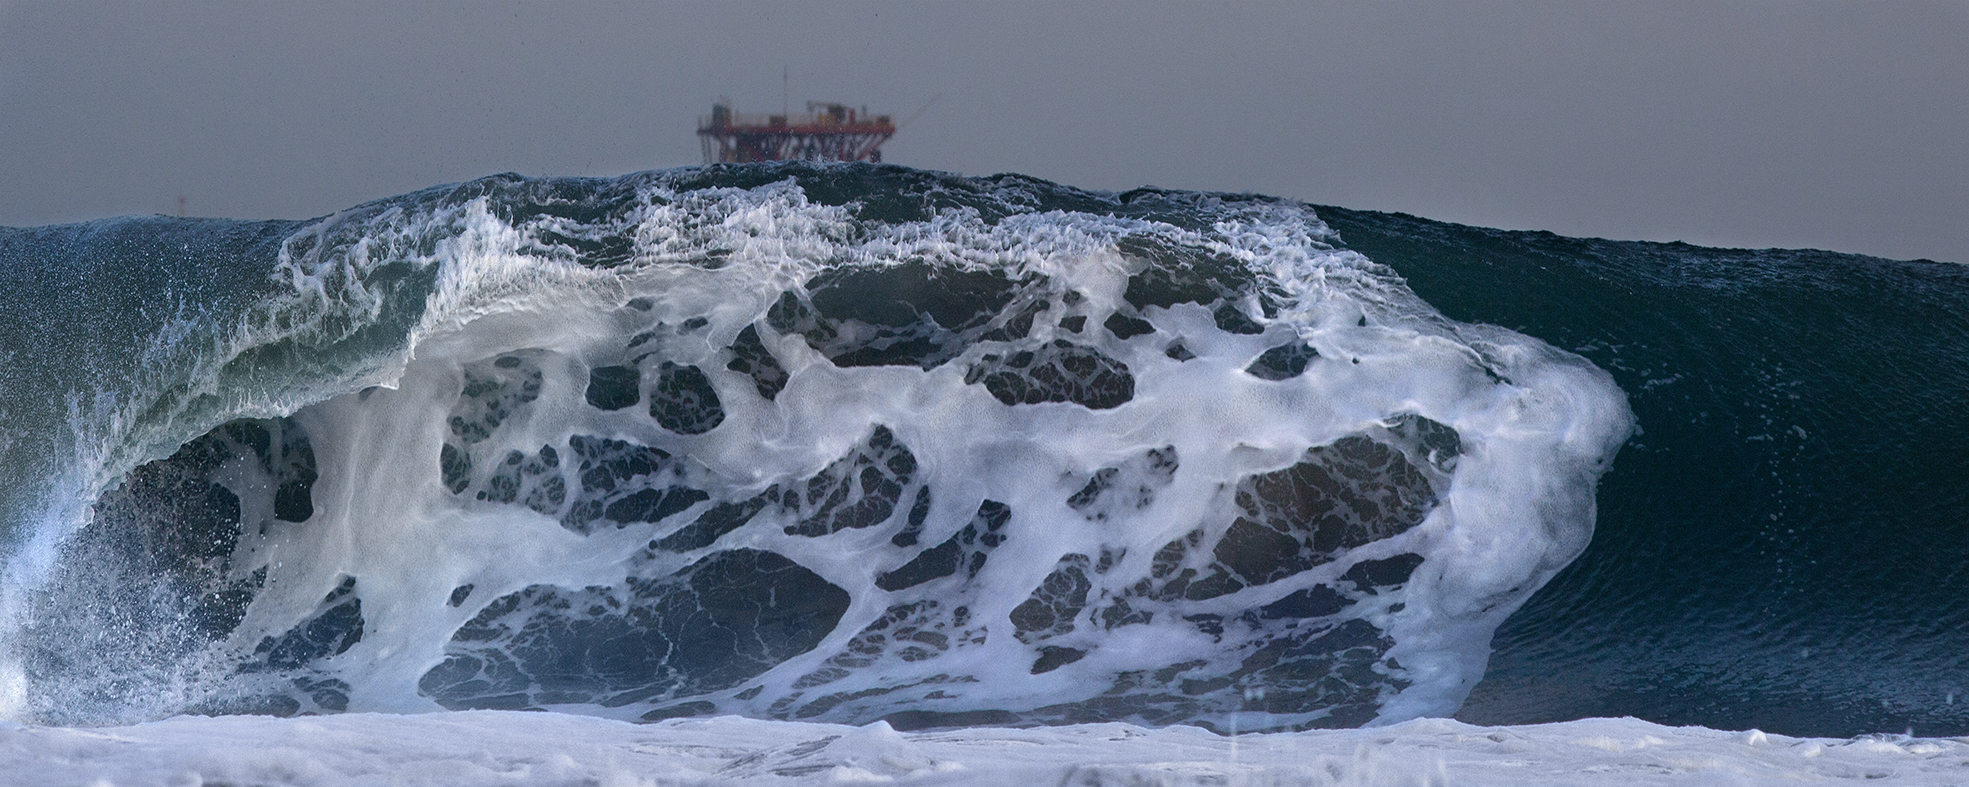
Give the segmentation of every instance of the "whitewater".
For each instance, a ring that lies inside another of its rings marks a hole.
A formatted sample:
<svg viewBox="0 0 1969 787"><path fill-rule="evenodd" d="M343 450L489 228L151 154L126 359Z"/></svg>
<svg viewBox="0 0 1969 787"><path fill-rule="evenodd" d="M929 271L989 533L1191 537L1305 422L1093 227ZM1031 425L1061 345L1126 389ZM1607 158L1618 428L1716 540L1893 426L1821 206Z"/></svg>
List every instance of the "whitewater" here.
<svg viewBox="0 0 1969 787"><path fill-rule="evenodd" d="M1627 390L1588 358L1508 328L1445 317L1391 268L1353 249L1309 206L1265 197L1161 191L1085 192L1018 176L967 178L889 166L700 167L603 179L493 178L431 189L300 223L126 219L0 232L10 366L3 390L7 557L0 606L1 752L35 783L1076 783L1752 783L1791 778L1957 778L1968 760L1958 740L1790 737L1590 719L1526 728L1450 723L1485 675L1498 628L1593 543L1599 485L1637 429Z"/></svg>
<svg viewBox="0 0 1969 787"><path fill-rule="evenodd" d="M0 761L22 785L606 785L806 785L810 784L1262 786L1595 785L1778 785L1851 782L1904 785L1962 785L1969 762L1969 741L1880 735L1851 739L1802 739L1768 734L1665 727L1631 719L1593 719L1535 726L1482 727L1441 719L1420 719L1378 728L1225 736L1188 726L1149 728L1116 723L1016 729L996 726L902 733L882 722L852 726L726 717L638 725L574 714L470 711L416 716L358 714L279 720L256 717L188 717L108 729L0 727Z"/></svg>

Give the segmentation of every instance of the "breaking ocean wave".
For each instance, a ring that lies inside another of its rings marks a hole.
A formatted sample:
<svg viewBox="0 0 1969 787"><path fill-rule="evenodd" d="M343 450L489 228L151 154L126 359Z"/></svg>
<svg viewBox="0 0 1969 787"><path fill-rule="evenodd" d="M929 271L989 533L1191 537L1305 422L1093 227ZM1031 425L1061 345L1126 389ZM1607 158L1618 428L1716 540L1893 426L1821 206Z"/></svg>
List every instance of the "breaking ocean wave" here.
<svg viewBox="0 0 1969 787"><path fill-rule="evenodd" d="M371 203L313 222L134 219L0 231L9 374L5 391L5 684L13 717L62 724L128 723L184 714L543 709L638 721L721 715L912 728L1123 722L1252 731L1359 726L1454 714L1484 674L1494 630L1589 544L1597 486L1634 423L1616 379L1580 356L1505 328L1443 317L1389 268L1348 249L1310 207L1270 198L1157 191L1090 193L1017 176L966 178L891 167L786 165L682 169L603 180L494 177Z"/></svg>

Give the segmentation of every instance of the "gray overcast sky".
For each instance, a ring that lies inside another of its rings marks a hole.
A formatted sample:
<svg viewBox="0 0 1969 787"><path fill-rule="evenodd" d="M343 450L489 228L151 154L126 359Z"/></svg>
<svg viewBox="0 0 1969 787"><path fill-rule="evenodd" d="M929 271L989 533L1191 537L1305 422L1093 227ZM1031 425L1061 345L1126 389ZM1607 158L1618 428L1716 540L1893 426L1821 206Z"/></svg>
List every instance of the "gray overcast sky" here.
<svg viewBox="0 0 1969 787"><path fill-rule="evenodd" d="M700 162L694 122L722 94L751 112L780 107L782 67L790 70L791 100L834 99L904 116L940 93L942 98L883 149L889 162L975 174L1016 171L1089 188L1167 187L1259 192L1488 226L1730 246L1788 246L1969 262L1969 2L1642 2L1104 3L752 2L688 3L498 2L0 2L0 224L25 225L174 210L181 194L195 216L310 217L379 197L502 171L599 176Z"/></svg>

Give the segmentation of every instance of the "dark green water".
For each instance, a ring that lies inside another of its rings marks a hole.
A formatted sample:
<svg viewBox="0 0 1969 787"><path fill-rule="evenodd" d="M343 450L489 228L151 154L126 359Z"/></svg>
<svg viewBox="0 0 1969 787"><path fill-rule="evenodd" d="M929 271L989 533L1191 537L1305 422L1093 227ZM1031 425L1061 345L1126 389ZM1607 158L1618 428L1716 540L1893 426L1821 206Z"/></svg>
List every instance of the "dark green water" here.
<svg viewBox="0 0 1969 787"><path fill-rule="evenodd" d="M1474 723L1535 723L1591 716L1634 716L1662 723L1840 736L1911 729L1924 736L1969 734L1969 450L1969 267L1809 251L1709 249L1687 245L1607 241L1451 225L1404 215L1316 207L1348 246L1398 270L1421 296L1456 320L1502 324L1581 354L1615 374L1643 427L1600 483L1598 533L1584 553L1499 630L1489 671L1458 717Z"/></svg>

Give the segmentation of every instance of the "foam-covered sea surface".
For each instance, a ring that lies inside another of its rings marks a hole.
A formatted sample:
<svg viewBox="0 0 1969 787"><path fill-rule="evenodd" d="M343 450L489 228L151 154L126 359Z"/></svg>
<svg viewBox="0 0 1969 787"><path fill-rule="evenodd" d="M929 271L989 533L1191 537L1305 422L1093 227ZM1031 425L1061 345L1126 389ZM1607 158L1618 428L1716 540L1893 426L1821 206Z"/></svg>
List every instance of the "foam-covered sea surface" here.
<svg viewBox="0 0 1969 787"><path fill-rule="evenodd" d="M0 609L0 696L10 717L48 725L132 724L176 715L543 710L642 722L727 716L906 730L1117 723L1238 733L1384 725L1435 715L1501 725L1609 715L1806 735L1969 732L1961 691L1964 459L1968 281L1958 266L1802 252L1741 252L1491 231L1246 195L1084 191L1019 176L970 178L883 165L763 165L658 171L610 179L482 178L288 223L148 217L0 231L0 508L8 544Z"/></svg>
<svg viewBox="0 0 1969 787"><path fill-rule="evenodd" d="M665 787L747 785L868 785L1252 787L1626 787L1859 783L1941 787L1960 784L1969 768L1969 741L1883 734L1833 740L1659 725L1634 719L1588 719L1542 725L1487 727L1427 718L1362 729L1222 735L1191 726L1148 728L1118 722L1023 728L971 727L902 732L881 721L859 726L725 716L638 724L571 714L467 711L418 715L353 713L289 719L241 716L183 717L111 729L31 726L0 722L0 766L22 787L177 787L181 785L437 786L448 787Z"/></svg>

